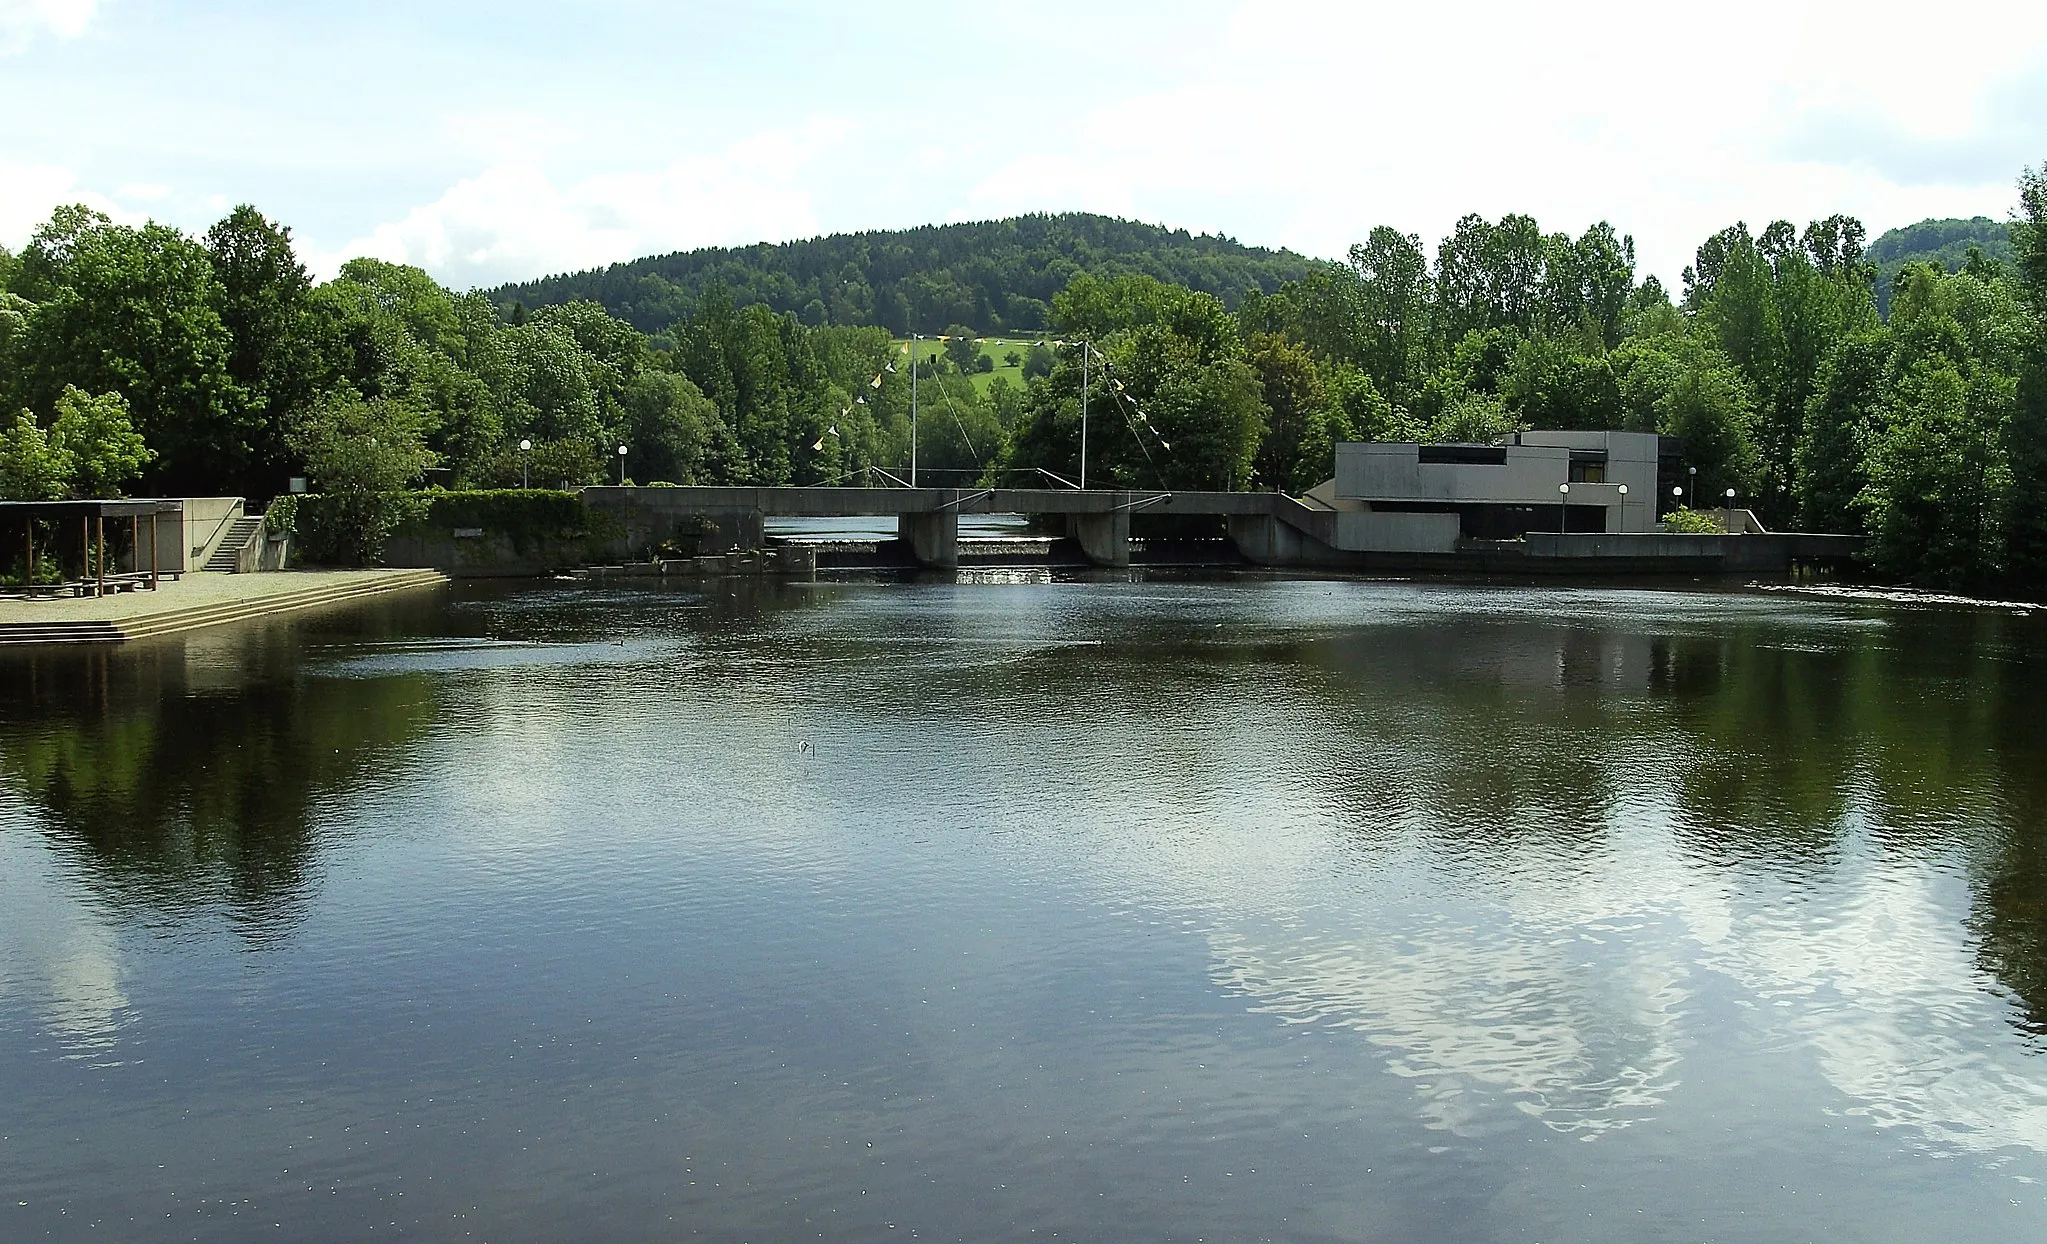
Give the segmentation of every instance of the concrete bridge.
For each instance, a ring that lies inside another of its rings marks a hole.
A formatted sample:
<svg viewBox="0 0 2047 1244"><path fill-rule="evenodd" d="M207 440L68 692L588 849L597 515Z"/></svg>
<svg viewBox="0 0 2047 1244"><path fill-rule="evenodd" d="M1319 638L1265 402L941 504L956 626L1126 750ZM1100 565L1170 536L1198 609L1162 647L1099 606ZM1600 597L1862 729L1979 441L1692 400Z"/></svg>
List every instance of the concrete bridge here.
<svg viewBox="0 0 2047 1244"><path fill-rule="evenodd" d="M1458 537L1455 516L1349 512L1275 493L1143 490L791 487L595 487L582 490L588 506L621 522L627 558L641 558L675 535L702 533L710 548L759 549L768 517L896 517L899 537L921 565L944 569L959 566L958 531L961 514L1019 514L1060 520L1088 559L1104 567L1130 565L1132 517L1138 514L1221 518L1240 557L1259 565L1422 573L1711 574L1779 574L1801 566L1843 567L1862 547L1858 537L1790 534L1695 536L1652 533L1530 533L1520 540L1477 540ZM1420 524L1448 517L1448 539L1416 538Z"/></svg>
<svg viewBox="0 0 2047 1244"><path fill-rule="evenodd" d="M714 547L760 548L764 541L764 521L770 517L896 517L899 536L921 564L936 568L958 567L958 523L961 514L1013 514L1060 518L1091 562L1108 567L1131 564L1131 518L1136 513L1224 518L1246 556L1278 514L1289 509L1310 513L1293 499L1271 493L1018 489L790 487L595 487L582 490L587 505L622 522L629 556L643 555L693 522L715 525L705 538Z"/></svg>

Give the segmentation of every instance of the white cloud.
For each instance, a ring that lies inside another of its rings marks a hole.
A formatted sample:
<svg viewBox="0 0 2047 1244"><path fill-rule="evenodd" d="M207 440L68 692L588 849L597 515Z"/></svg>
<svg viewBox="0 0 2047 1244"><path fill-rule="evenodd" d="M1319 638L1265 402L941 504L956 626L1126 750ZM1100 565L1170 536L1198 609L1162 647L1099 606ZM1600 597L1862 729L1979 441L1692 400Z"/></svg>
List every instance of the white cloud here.
<svg viewBox="0 0 2047 1244"><path fill-rule="evenodd" d="M8 912L14 928L0 943L0 1013L20 1008L34 1014L38 1026L72 1056L106 1057L130 1016L130 1004L123 987L121 958L115 935L98 914L91 896L32 835L0 831L0 909ZM0 826L24 821L22 808L0 804Z"/></svg>
<svg viewBox="0 0 2047 1244"><path fill-rule="evenodd" d="M368 256L418 265L458 288L584 268L672 250L802 236L819 230L813 179L805 179L820 153L844 135L845 125L820 121L801 129L756 135L709 157L682 160L650 172L609 172L566 179L535 159L514 156L450 187L439 199L380 226L329 255L309 250L310 267L327 276L347 257Z"/></svg>
<svg viewBox="0 0 2047 1244"><path fill-rule="evenodd" d="M20 53L37 37L45 34L60 38L73 38L83 33L95 14L98 0L0 0L0 55Z"/></svg>
<svg viewBox="0 0 2047 1244"><path fill-rule="evenodd" d="M88 55L14 59L0 93L16 115L82 81L77 100L6 141L5 160L52 165L24 183L0 167L0 242L17 245L53 202L94 196L202 228L215 203L253 201L295 226L319 272L353 253L419 262L453 284L522 278L679 248L1042 211L1097 210L1335 258L1378 223L1440 239L1463 213L1531 212L1548 228L1577 231L1602 218L1637 238L1644 270L1673 280L1704 236L1727 223L1854 213L1876 230L1928 216L2006 212L2020 166L2047 158L2034 119L2047 104L2047 29L2020 0L1983 0L1971 19L1996 33L1955 58L1900 57L1893 22L1878 8L1832 0L1645 6L1598 0L1551 7L1482 0L1456 7L1322 0L1179 6L1168 38L1123 38L1112 53L1046 63L1020 57L975 61L977 94L1032 100L1030 111L973 127L931 124L952 81L871 51L860 64L871 90L845 91L840 42L778 43L777 92L739 108L717 72L615 82L601 70L618 51L511 13L495 53L448 56L446 76L390 75L365 93L375 106L335 108L303 95L291 79L255 86L232 65L289 63L385 47L389 34L351 19L284 16L251 28L230 21L199 42L177 21L99 22ZM93 4L0 0L0 44L84 30ZM752 71L751 18L734 18L713 56L723 72ZM489 106L506 76L531 83L513 108ZM127 91L163 110L156 126L138 126ZM559 65L560 75L526 73L515 52ZM248 106L256 95L290 100L290 109ZM1119 9L1133 29L1157 22Z"/></svg>
<svg viewBox="0 0 2047 1244"><path fill-rule="evenodd" d="M52 209L62 204L83 203L125 223L136 223L139 218L108 196L80 186L78 177L71 170L51 165L16 163L0 158L0 244L16 250L27 242L36 228L48 220Z"/></svg>
<svg viewBox="0 0 2047 1244"><path fill-rule="evenodd" d="M1381 222L1437 239L1464 213L1532 212L1547 228L1578 230L1602 218L1637 236L1645 268L1671 278L1706 234L1730 222L1856 213L1877 229L1935 214L2004 210L2025 154L2013 143L2032 127L2011 123L2047 82L2047 31L2025 5L1994 0L1984 26L2007 33L1980 57L1896 59L1895 27L1865 6L1740 1L1703 10L1597 2L1559 9L1518 4L1389 8L1314 0L1259 0L1186 67L1181 86L1100 98L1048 155L1022 154L987 173L970 192L974 202L1019 211L1050 168L1054 190L1088 185L1098 202L1132 203L1137 214L1187 225L1216 224L1246 238L1334 257Z"/></svg>

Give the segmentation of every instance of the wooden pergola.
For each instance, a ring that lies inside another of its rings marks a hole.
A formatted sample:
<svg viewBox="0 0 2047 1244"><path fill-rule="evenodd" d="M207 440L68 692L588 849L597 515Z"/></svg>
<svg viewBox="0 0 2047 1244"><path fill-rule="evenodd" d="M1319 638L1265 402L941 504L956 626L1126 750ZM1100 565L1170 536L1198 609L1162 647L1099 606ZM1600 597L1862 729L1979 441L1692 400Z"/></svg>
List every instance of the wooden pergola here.
<svg viewBox="0 0 2047 1244"><path fill-rule="evenodd" d="M83 556L81 577L55 585L55 589L104 596L111 585L122 590L143 586L156 590L163 573L159 565L159 520L172 515L182 528L183 500L172 499L105 499L66 501L0 501L0 532L13 530L18 522L24 537L24 588L32 591L36 563L36 524L52 521L60 531L74 521L80 533ZM135 565L131 572L109 574L106 533L109 519L129 519ZM148 536L149 562L146 573L141 564L145 519Z"/></svg>

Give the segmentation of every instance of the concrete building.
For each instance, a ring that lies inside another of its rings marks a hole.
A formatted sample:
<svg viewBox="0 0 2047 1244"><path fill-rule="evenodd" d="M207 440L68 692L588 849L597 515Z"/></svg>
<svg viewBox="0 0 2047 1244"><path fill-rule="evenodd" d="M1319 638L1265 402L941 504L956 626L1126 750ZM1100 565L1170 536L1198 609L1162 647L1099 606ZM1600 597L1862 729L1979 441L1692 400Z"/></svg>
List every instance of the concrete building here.
<svg viewBox="0 0 2047 1244"><path fill-rule="evenodd" d="M1647 534L1656 528L1661 438L1653 434L1600 431L1528 431L1492 444L1346 443L1336 447L1334 478L1301 499L1308 506L1335 512L1336 548L1359 552L1430 553L1455 551L1460 540L1512 540L1531 532Z"/></svg>

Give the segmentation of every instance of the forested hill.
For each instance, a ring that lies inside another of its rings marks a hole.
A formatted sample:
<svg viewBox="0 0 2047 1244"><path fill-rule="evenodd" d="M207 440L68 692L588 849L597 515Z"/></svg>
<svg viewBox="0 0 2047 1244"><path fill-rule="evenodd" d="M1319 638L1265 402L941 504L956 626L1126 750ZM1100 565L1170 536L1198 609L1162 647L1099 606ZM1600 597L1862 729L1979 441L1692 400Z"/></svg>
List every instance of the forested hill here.
<svg viewBox="0 0 2047 1244"><path fill-rule="evenodd" d="M1102 276L1140 274L1219 296L1232 307L1251 289L1269 294L1314 269L1315 262L1294 253L1245 246L1229 239L1089 214L1027 215L1003 220L829 236L787 243L678 252L499 288L488 293L500 306L532 308L590 299L645 332L662 332L694 307L701 292L716 282L738 306L762 303L813 324L881 325L895 332L938 332L959 324L984 332L1036 330L1045 326L1050 301L1079 270Z"/></svg>
<svg viewBox="0 0 2047 1244"><path fill-rule="evenodd" d="M1880 312L1888 316L1892 283L1899 270L1909 263L1929 262L1950 273L1962 270L1972 246L1980 249L1986 259L2007 264L2014 258L2009 224L1980 216L1967 219L1931 219L1886 231L1869 246L1865 257L1877 266L1877 301Z"/></svg>

